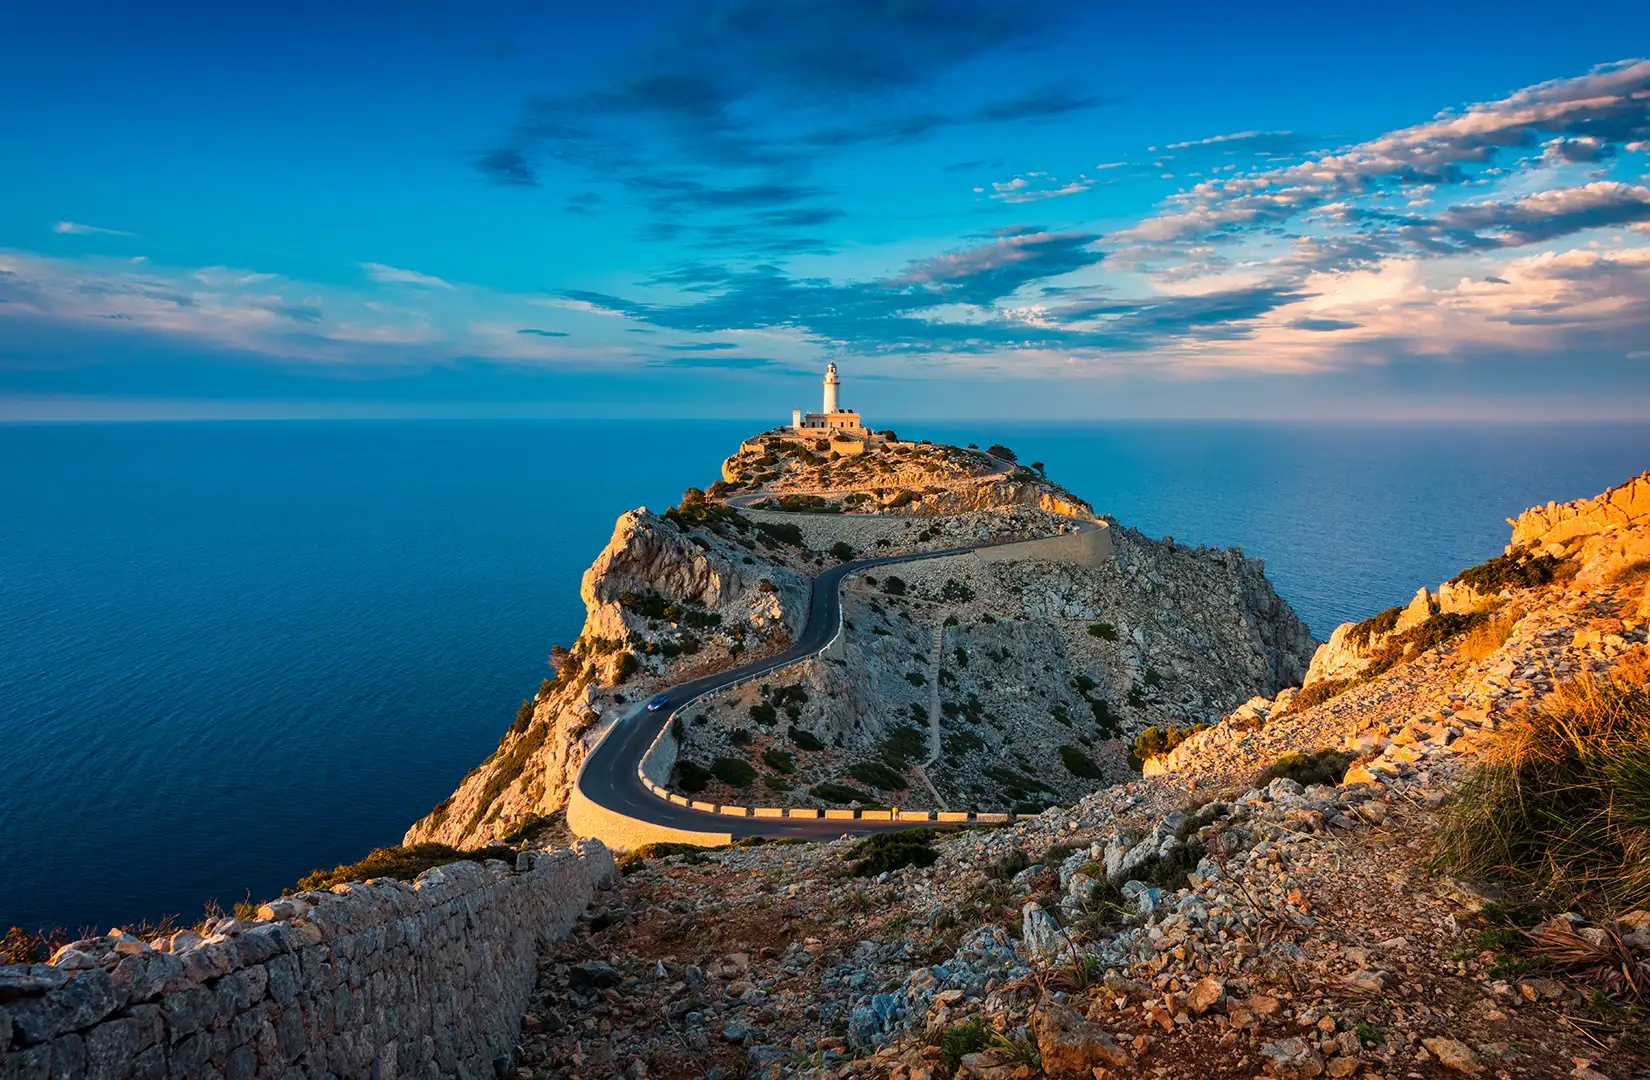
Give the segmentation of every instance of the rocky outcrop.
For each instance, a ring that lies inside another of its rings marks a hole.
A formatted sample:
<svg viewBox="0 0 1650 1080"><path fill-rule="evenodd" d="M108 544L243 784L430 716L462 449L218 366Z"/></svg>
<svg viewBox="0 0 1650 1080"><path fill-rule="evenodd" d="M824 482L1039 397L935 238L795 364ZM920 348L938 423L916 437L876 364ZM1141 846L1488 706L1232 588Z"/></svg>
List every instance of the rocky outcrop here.
<svg viewBox="0 0 1650 1080"><path fill-rule="evenodd" d="M619 881L612 855L599 843L586 840L573 850L520 852L516 864L460 862L426 871L411 883L382 879L285 897L261 908L255 919L218 919L199 932L181 931L149 941L120 932L65 945L50 964L0 966L0 1077L170 1078L503 1076L515 1060L520 1023L536 988L538 951L566 933L599 890Z"/></svg>
<svg viewBox="0 0 1650 1080"><path fill-rule="evenodd" d="M1650 471L1591 498L1533 508L1508 522L1513 527L1509 551L1521 548L1579 562L1578 581L1583 584L1606 581L1630 567L1650 559Z"/></svg>

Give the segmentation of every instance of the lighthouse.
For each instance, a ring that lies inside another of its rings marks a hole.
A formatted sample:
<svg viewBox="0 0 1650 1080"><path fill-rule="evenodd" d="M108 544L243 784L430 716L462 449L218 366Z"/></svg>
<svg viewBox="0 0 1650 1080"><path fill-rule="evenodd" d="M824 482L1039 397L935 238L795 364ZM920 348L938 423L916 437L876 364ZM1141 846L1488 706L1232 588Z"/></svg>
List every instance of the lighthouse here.
<svg viewBox="0 0 1650 1080"><path fill-rule="evenodd" d="M826 368L823 383L823 409L817 413L804 413L800 410L792 411L791 429L805 434L817 434L828 439L830 449L841 454L862 453L873 438L873 434L864 427L859 413L842 408L839 399L840 378L835 363L831 361Z"/></svg>

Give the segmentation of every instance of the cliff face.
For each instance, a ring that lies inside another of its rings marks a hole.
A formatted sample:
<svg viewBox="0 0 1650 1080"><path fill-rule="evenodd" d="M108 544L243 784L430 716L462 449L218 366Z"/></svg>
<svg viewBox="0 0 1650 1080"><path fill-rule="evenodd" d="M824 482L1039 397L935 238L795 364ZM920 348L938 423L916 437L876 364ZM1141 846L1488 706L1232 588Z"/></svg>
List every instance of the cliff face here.
<svg viewBox="0 0 1650 1080"><path fill-rule="evenodd" d="M1212 723L1248 698L1297 684L1317 643L1264 577L1264 566L1240 553L1170 544L1112 524L1115 558L1095 567L1040 559L988 562L971 553L855 575L844 589L844 635L837 649L784 673L771 687L746 687L707 699L687 717L682 758L703 767L725 757L749 761L762 778L762 804L819 805L818 788L865 802L993 810L1075 798L1128 775L1126 742L1145 727ZM710 780L705 798L752 799ZM783 775L769 766L775 760L790 767Z"/></svg>
<svg viewBox="0 0 1650 1080"><path fill-rule="evenodd" d="M620 516L610 541L583 576L580 590L588 615L578 640L560 659L555 677L546 680L491 756L464 778L453 794L405 833L404 844L435 840L464 848L485 845L565 806L568 789L602 725L616 716L615 708L653 694L659 687L787 645L806 619L810 583L795 569L758 557L740 545L739 530L684 529L682 523L638 509Z"/></svg>

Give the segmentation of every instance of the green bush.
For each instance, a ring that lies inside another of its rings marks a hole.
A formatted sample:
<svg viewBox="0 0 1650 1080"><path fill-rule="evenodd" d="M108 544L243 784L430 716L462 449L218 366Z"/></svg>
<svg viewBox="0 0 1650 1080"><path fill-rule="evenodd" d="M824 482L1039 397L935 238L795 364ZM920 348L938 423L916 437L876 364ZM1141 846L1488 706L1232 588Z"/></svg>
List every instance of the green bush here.
<svg viewBox="0 0 1650 1080"><path fill-rule="evenodd" d="M973 751L984 749L986 744L981 737L971 731L961 731L948 734L944 740L944 750L948 757L955 758L960 758Z"/></svg>
<svg viewBox="0 0 1650 1080"><path fill-rule="evenodd" d="M663 619L668 605L666 599L654 590L647 590L640 593L627 589L621 591L619 598L620 605L627 610L644 618Z"/></svg>
<svg viewBox="0 0 1650 1080"><path fill-rule="evenodd" d="M906 582L898 576L890 575L883 579L882 587L884 592L890 595L899 596L905 595L907 588Z"/></svg>
<svg viewBox="0 0 1650 1080"><path fill-rule="evenodd" d="M762 535L772 541L795 547L804 547L804 536L799 526L793 523L782 523L778 524L758 521L753 523Z"/></svg>
<svg viewBox="0 0 1650 1080"><path fill-rule="evenodd" d="M1112 642L1118 641L1119 636L1116 628L1112 623L1102 621L1092 624L1088 628L1088 632L1091 636Z"/></svg>
<svg viewBox="0 0 1650 1080"><path fill-rule="evenodd" d="M510 729L513 734L520 734L525 732L531 723L536 703L531 699L524 699L519 708Z"/></svg>
<svg viewBox="0 0 1650 1080"><path fill-rule="evenodd" d="M856 553L854 548L845 541L838 541L833 544L829 550L830 554L840 561L848 561L854 558Z"/></svg>
<svg viewBox="0 0 1650 1080"><path fill-rule="evenodd" d="M1581 681L1563 685L1553 700L1529 714L1525 722L1502 732L1447 810L1437 845L1436 862L1455 873L1507 882L1535 900L1562 907L1577 905L1608 914L1650 906L1650 690L1642 668L1625 672L1615 681Z"/></svg>
<svg viewBox="0 0 1650 1080"><path fill-rule="evenodd" d="M1366 646L1374 636L1388 633L1393 630L1403 609L1399 607L1393 607L1384 610L1356 624L1348 633L1348 640L1361 647Z"/></svg>
<svg viewBox="0 0 1650 1080"><path fill-rule="evenodd" d="M990 1044L991 1030L983 1019L975 1018L966 1022L946 1028L940 1037L940 1062L943 1072L948 1075L955 1074L960 1067L964 1056L982 1051Z"/></svg>
<svg viewBox="0 0 1650 1080"><path fill-rule="evenodd" d="M881 762L867 761L854 764L846 771L855 779L869 786L887 791L905 790L909 785L903 775Z"/></svg>
<svg viewBox="0 0 1650 1080"><path fill-rule="evenodd" d="M718 779L732 787L742 789L749 787L756 779L756 770L747 762L739 759L722 757L712 762L711 773Z"/></svg>
<svg viewBox="0 0 1650 1080"><path fill-rule="evenodd" d="M621 655L616 669L615 684L622 684L639 669L639 661L635 654L628 651Z"/></svg>
<svg viewBox="0 0 1650 1080"><path fill-rule="evenodd" d="M1059 747L1059 753L1064 767L1074 776L1086 779L1098 779L1104 776L1099 766L1076 746L1065 744Z"/></svg>
<svg viewBox="0 0 1650 1080"><path fill-rule="evenodd" d="M1310 754L1292 753L1284 755L1271 765L1257 773L1252 780L1252 787L1261 788L1278 778L1288 778L1304 786L1316 784L1338 785L1355 758L1353 754L1325 749Z"/></svg>
<svg viewBox="0 0 1650 1080"><path fill-rule="evenodd" d="M932 828L914 828L905 830L878 833L860 842L848 850L847 857L853 860L849 871L856 877L872 876L910 866L930 866L937 860L938 852L932 847L936 834Z"/></svg>
<svg viewBox="0 0 1650 1080"><path fill-rule="evenodd" d="M992 456L1008 462L1016 462L1017 458L1014 452L1004 445L1000 444L993 444L987 448L986 453Z"/></svg>
<svg viewBox="0 0 1650 1080"><path fill-rule="evenodd" d="M927 734L915 726L902 725L888 734L879 747L879 755L885 763L897 770L903 770L913 762L923 759L927 753Z"/></svg>
<svg viewBox="0 0 1650 1080"><path fill-rule="evenodd" d="M682 791L690 794L702 792L708 785L712 777L711 771L694 762L684 759L678 761L675 767L676 785Z"/></svg>
<svg viewBox="0 0 1650 1080"><path fill-rule="evenodd" d="M763 726L771 726L777 722L778 714L774 705L769 701L761 701L752 705L749 710L749 714L754 721Z"/></svg>
<svg viewBox="0 0 1650 1080"><path fill-rule="evenodd" d="M810 793L815 797L828 802L843 804L855 802L868 803L870 799L869 793L848 785L836 782L824 782L811 788Z"/></svg>
<svg viewBox="0 0 1650 1080"><path fill-rule="evenodd" d="M975 590L964 582L948 578L940 590L941 599L950 602L965 602L972 601L976 596Z"/></svg>
<svg viewBox="0 0 1650 1080"><path fill-rule="evenodd" d="M764 751L763 760L765 764L779 772L788 775L794 772L796 767L794 757L790 753L780 750L771 748Z"/></svg>
<svg viewBox="0 0 1650 1080"><path fill-rule="evenodd" d="M809 731L792 725L788 730L788 734L792 742L800 751L815 752L825 749L825 744Z"/></svg>
<svg viewBox="0 0 1650 1080"><path fill-rule="evenodd" d="M1531 588L1551 583L1559 573L1562 561L1550 555L1532 555L1527 549L1519 548L1460 572L1450 581L1468 586L1481 594L1493 595L1510 588Z"/></svg>

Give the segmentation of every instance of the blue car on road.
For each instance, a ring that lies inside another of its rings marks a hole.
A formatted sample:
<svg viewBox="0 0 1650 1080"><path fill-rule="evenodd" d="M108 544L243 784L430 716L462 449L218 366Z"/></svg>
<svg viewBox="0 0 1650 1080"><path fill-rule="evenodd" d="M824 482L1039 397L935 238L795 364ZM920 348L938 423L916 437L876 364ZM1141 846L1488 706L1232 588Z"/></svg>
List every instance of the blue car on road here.
<svg viewBox="0 0 1650 1080"><path fill-rule="evenodd" d="M668 695L662 693L655 696L647 702L646 707L648 711L658 711L669 703Z"/></svg>

